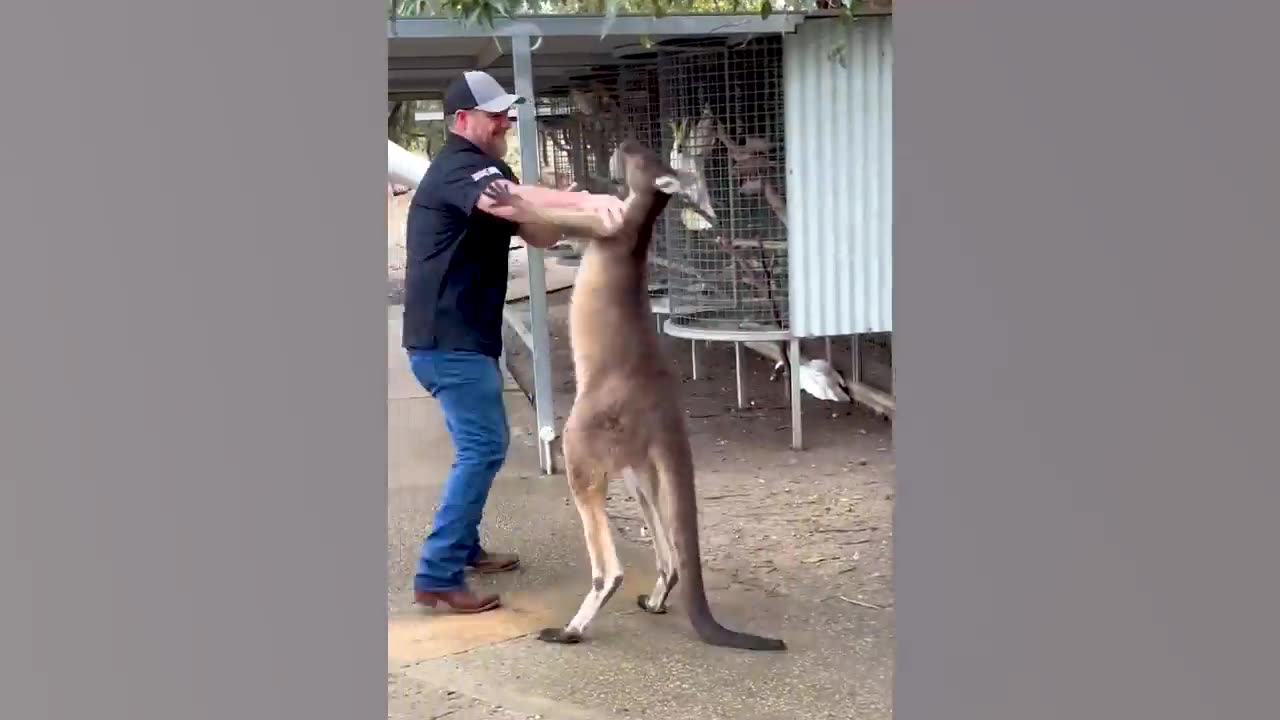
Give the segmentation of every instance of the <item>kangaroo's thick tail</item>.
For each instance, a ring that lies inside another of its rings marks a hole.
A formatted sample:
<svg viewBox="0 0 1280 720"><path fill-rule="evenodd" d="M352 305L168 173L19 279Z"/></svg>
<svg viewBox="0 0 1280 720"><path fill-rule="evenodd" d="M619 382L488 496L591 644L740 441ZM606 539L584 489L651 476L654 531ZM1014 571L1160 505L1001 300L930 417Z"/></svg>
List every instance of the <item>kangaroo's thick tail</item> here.
<svg viewBox="0 0 1280 720"><path fill-rule="evenodd" d="M713 615L706 597L700 554L697 502L694 480L694 470L691 456L687 444L667 442L655 454L654 460L657 471L662 477L661 487L667 494L667 505L670 509L680 590L692 625L701 640L709 645L759 651L783 651L787 645L781 640L731 630L721 625Z"/></svg>

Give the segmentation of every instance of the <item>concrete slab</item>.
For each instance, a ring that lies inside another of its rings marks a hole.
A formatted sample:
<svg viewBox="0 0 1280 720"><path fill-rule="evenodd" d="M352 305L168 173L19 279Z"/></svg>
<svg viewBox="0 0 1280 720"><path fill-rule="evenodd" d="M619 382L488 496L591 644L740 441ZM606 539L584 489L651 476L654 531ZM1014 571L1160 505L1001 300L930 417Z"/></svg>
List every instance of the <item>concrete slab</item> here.
<svg viewBox="0 0 1280 720"><path fill-rule="evenodd" d="M885 683L892 666L887 658L877 657L876 643L866 636L870 623L843 608L813 604L807 607L788 602L755 602L720 593L712 599L726 625L784 636L791 647L785 654L758 654L711 648L695 641L682 614L675 612L659 618L611 607L602 613L588 641L576 646L553 646L525 637L420 664L408 669L406 675L446 685L489 703L540 710L529 698L555 699L559 712L545 716L669 720L774 720L802 718L888 718L877 686Z"/></svg>
<svg viewBox="0 0 1280 720"><path fill-rule="evenodd" d="M399 310L393 307L389 314L388 488L390 616L388 630L389 656L392 663L404 665L518 637L563 622L573 614L591 582L577 513L571 506L563 476L539 477L532 411L523 395L513 390L507 398L513 438L509 461L494 485L482 530L487 545L521 552L524 567L508 576L474 578L476 588L497 587L503 594L504 608L474 616L439 614L410 607L410 582L418 550L452 459L452 449L439 409L427 393L418 391L399 344ZM634 594L649 591L655 578L651 549L625 546L619 549L625 563L636 569L625 579L623 591Z"/></svg>
<svg viewBox="0 0 1280 720"><path fill-rule="evenodd" d="M504 606L498 610L477 615L435 615L415 610L400 612L390 618L388 625L388 660L403 667L528 635L547 625L555 624L561 614L536 593L509 593L504 593Z"/></svg>
<svg viewBox="0 0 1280 720"><path fill-rule="evenodd" d="M421 485L423 476L443 476L442 468L409 477L413 462L398 464L399 476L389 489L392 508L389 519L391 532L389 654L395 664L406 665L535 633L543 627L560 625L573 615L589 586L590 576L576 511L570 506L562 478L538 478L531 467L524 475L502 476L495 482L482 530L486 546L519 551L523 566L513 573L497 576L477 576L470 581L479 589L495 589L503 595L503 608L474 616L457 616L410 607L410 582L421 538L428 525L438 489ZM630 596L649 591L655 579L651 549L623 544L618 550L628 572L622 591ZM511 414L519 417L523 400L512 398Z"/></svg>
<svg viewBox="0 0 1280 720"><path fill-rule="evenodd" d="M390 305L388 309L388 397L389 401L418 398L430 398L428 394L415 379L409 369L407 357L401 346L403 305Z"/></svg>

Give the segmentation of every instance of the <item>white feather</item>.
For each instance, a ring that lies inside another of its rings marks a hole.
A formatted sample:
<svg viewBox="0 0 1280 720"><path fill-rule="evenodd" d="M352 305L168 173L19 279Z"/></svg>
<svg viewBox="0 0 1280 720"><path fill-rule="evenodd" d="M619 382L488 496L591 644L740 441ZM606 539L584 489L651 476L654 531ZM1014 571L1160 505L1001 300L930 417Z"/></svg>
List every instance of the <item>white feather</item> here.
<svg viewBox="0 0 1280 720"><path fill-rule="evenodd" d="M852 398L847 391L845 382L841 375L824 359L812 359L801 364L799 378L802 389L818 399L848 403L852 402Z"/></svg>
<svg viewBox="0 0 1280 720"><path fill-rule="evenodd" d="M777 363L785 363L785 353L778 343L766 342L747 341L743 344L748 348Z"/></svg>
<svg viewBox="0 0 1280 720"><path fill-rule="evenodd" d="M692 133L688 133L688 121L680 121L673 124L674 141L668 157L670 166L683 178L684 191L683 195L693 204L703 211L704 215L687 208L683 209L680 216L686 228L695 231L709 230L713 227L708 218L716 218L707 186L700 156L704 148L708 126L705 120L696 124Z"/></svg>
<svg viewBox="0 0 1280 720"><path fill-rule="evenodd" d="M798 371L800 387L806 392L819 399L838 402L853 402L845 379L827 360L818 358L807 359L802 356ZM786 366L785 352L781 343L748 341L744 343L746 347L773 361L775 365L775 371L779 371Z"/></svg>

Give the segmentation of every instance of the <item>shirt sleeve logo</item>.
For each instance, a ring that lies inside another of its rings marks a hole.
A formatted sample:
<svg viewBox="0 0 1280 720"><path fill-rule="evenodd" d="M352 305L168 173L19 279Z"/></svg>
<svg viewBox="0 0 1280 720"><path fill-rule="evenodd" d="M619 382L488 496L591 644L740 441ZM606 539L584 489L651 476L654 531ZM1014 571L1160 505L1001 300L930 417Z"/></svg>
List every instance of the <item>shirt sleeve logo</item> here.
<svg viewBox="0 0 1280 720"><path fill-rule="evenodd" d="M489 166L472 174L471 177L474 181L478 182L491 175L501 175L501 173L496 166Z"/></svg>

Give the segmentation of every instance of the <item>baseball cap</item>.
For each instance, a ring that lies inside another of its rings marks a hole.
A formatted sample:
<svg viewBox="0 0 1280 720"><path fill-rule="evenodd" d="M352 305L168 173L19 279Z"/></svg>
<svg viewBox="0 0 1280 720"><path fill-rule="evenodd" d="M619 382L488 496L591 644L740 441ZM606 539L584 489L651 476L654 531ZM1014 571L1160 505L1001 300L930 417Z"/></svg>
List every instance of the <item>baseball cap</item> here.
<svg viewBox="0 0 1280 720"><path fill-rule="evenodd" d="M462 77L452 82L446 92L444 103L445 115L451 115L459 111L475 109L487 112L502 112L517 104L523 103L525 99L518 95L508 93L490 74L482 71L466 71Z"/></svg>

